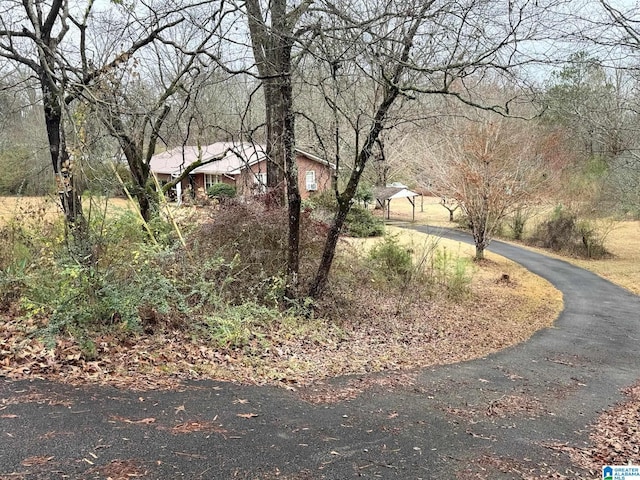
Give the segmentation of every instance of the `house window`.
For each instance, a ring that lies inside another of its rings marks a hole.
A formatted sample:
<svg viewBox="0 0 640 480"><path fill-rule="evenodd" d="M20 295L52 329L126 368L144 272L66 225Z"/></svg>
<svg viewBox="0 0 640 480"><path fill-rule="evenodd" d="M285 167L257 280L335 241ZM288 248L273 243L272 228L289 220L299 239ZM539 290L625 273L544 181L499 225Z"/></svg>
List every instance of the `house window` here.
<svg viewBox="0 0 640 480"><path fill-rule="evenodd" d="M254 182L256 189L257 193L264 193L266 192L267 182L267 173L257 172L254 177Z"/></svg>
<svg viewBox="0 0 640 480"><path fill-rule="evenodd" d="M210 174L204 174L204 185L205 191L207 190L213 185L221 182L221 178L220 175Z"/></svg>
<svg viewBox="0 0 640 480"><path fill-rule="evenodd" d="M311 170L306 172L305 180L306 186L306 190L309 191L314 191L318 190L318 186L317 185L315 171Z"/></svg>

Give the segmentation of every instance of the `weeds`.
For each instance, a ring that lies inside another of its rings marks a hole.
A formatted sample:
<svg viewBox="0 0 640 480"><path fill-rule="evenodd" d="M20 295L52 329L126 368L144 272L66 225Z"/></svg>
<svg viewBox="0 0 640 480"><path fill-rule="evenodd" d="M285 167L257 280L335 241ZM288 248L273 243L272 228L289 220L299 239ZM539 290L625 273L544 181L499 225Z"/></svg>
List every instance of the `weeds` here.
<svg viewBox="0 0 640 480"><path fill-rule="evenodd" d="M400 245L396 236L388 235L383 241L376 244L369 252L369 256L375 271L384 279L391 282L398 282L403 284L408 281L413 269L413 261L410 249Z"/></svg>
<svg viewBox="0 0 640 480"><path fill-rule="evenodd" d="M470 294L470 287L473 276L471 261L467 258L452 254L445 247L439 248L437 241L432 241L420 246L412 245L408 247L401 245L396 236L387 236L383 241L376 244L369 252L369 258L375 275L389 284L397 287L406 295L408 290L421 291L433 294L437 292L438 288L442 289L447 297L456 300L464 298Z"/></svg>
<svg viewBox="0 0 640 480"><path fill-rule="evenodd" d="M433 293L441 281L452 291L462 273L436 263L436 244L402 246L395 237L386 237L365 260L357 254L340 252L331 276L331 298L313 304L305 299L283 302L285 284L286 212L262 205L233 203L209 210L211 217L189 218L190 228L179 227L184 232L185 244L179 241L174 220L158 217L147 225L154 232L152 241L135 211L107 211L108 200L92 202L87 223L91 262L78 262L68 250L62 221L38 220L32 210L7 222L1 232L7 240L0 245L0 308L22 318L34 329L30 332L50 347L57 345L62 337L71 338L86 360L92 360L102 352L98 338L106 334L123 341L134 341L144 335L182 330L185 336L220 350L246 350L259 359L265 349L276 348L289 337L301 336L322 345L324 335L340 338L340 322L372 322L363 306L391 290L397 313L422 293ZM315 273L328 227L305 212L302 219L300 282L304 286ZM368 293L373 292L374 298L369 302Z"/></svg>
<svg viewBox="0 0 640 480"><path fill-rule="evenodd" d="M435 251L432 266L433 274L438 284L444 287L447 297L456 300L460 300L466 297L470 294L470 287L473 276L472 265L471 261L467 258L458 255L454 255L444 247Z"/></svg>

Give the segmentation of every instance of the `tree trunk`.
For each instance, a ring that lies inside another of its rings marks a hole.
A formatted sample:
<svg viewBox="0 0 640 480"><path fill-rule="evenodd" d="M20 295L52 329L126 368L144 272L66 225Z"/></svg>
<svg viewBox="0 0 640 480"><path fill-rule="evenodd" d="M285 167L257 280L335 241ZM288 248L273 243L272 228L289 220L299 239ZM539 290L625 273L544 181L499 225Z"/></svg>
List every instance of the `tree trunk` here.
<svg viewBox="0 0 640 480"><path fill-rule="evenodd" d="M56 186L67 225L75 238L75 243L83 243L86 239L86 227L83 215L81 199L74 182L74 166L67 150L64 136L61 101L48 83L48 78L43 76L40 80L43 96L45 122L52 165L56 181Z"/></svg>
<svg viewBox="0 0 640 480"><path fill-rule="evenodd" d="M335 254L340 232L343 226L355 195L362 174L367 163L372 156L374 145L383 129L384 123L389 110L397 98L400 92L398 88L392 84L386 88L384 97L376 112L365 142L356 159L355 164L346 187L342 194L338 195L338 210L335 216L326 240L322 258L315 277L309 289L309 296L315 299L319 298L325 290L328 280L329 273Z"/></svg>
<svg viewBox="0 0 640 480"><path fill-rule="evenodd" d="M294 17L299 14L294 10L288 11L286 0L275 0L269 3L271 26L266 24L260 4L257 0L247 0L246 5L252 45L257 68L261 77L265 103L265 112L267 131L266 151L267 157L267 186L270 193L280 205L286 200L288 219L287 278L285 297L292 299L297 297L298 291L300 219L301 199L298 184L298 172L294 154L295 140L293 100L291 81L292 67L291 54L294 42L292 27L296 21Z"/></svg>
<svg viewBox="0 0 640 480"><path fill-rule="evenodd" d="M142 141L137 141L129 136L126 132L124 125L119 117L113 116L102 122L110 131L112 136L117 139L127 161L134 185L134 189L132 193L136 198L138 202L141 215L145 222L149 222L154 214L157 210L157 194L154 186L149 185L150 168L148 163L144 160Z"/></svg>
<svg viewBox="0 0 640 480"><path fill-rule="evenodd" d="M284 178L286 182L288 225L287 272L287 286L285 292L286 298L297 298L298 292L300 222L301 210L301 199L298 182L298 171L295 153L295 119L293 111L293 97L290 72L291 72L291 46L284 46L282 54L282 71L287 72L279 77L278 99L276 113L273 124L276 129L275 135L276 143L282 150L282 156L284 168Z"/></svg>
<svg viewBox="0 0 640 480"><path fill-rule="evenodd" d="M282 94L281 78L277 77L264 80L263 86L265 102L265 107L267 135L266 147L267 163L267 187L270 192L275 192L279 205L284 198L284 193L283 189L285 177L285 165L286 151L284 138L286 134L286 126L284 118L286 105L286 101Z"/></svg>
<svg viewBox="0 0 640 480"><path fill-rule="evenodd" d="M331 266L334 258L338 240L343 226L350 208L350 202L343 203L339 200L337 211L328 233L319 268L312 284L309 290L309 297L316 299L322 295L326 287Z"/></svg>
<svg viewBox="0 0 640 480"><path fill-rule="evenodd" d="M127 158L130 170L135 187L134 195L138 201L140 213L145 222L149 222L157 208L157 201L155 201L157 194L154 188L149 185L149 177L150 173L149 166L143 162L141 155L141 150L139 150L140 156L136 156L136 152L131 152L134 156L131 158L125 153L125 157Z"/></svg>
<svg viewBox="0 0 640 480"><path fill-rule="evenodd" d="M475 245L475 260L484 260L484 251L488 243L486 228L486 219L479 220L481 221L472 222L471 227Z"/></svg>

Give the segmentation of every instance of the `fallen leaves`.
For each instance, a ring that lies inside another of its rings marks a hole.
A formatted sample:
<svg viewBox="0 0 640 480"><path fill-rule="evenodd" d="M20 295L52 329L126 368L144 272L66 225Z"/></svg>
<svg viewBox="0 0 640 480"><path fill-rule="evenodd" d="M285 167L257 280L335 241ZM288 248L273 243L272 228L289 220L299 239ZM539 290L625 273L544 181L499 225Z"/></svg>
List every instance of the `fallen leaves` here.
<svg viewBox="0 0 640 480"><path fill-rule="evenodd" d="M91 339L96 348L94 361L85 358L80 343L69 337L59 337L53 346L46 345L36 336L43 320L0 316L0 374L16 379L40 377L72 384L105 384L139 391L183 388L182 379L207 378L260 384L269 383L298 391L304 399L314 403L342 401L357 396L367 388L397 388L411 385L411 379L396 373L385 376L391 384L384 386L380 377L371 383L354 381L340 387L321 385L324 379L352 374L369 374L377 372L396 372L478 358L521 341L554 320L561 306L550 286L540 284L536 277L514 266L488 264L475 276L473 297L460 305L441 298L397 298L364 288L350 299L348 311L337 320L303 320L301 324L286 322L266 326L259 332L261 340L244 348L216 350L203 338L188 330L158 330L154 335L122 336L116 333L98 335ZM512 280L508 287L491 280L506 272ZM535 284L535 296L529 293L530 284ZM184 411L177 407L176 414Z"/></svg>
<svg viewBox="0 0 640 480"><path fill-rule="evenodd" d="M124 417L118 416L110 416L111 420L129 424L151 424L156 422L156 419L152 417L145 418L138 420L132 420Z"/></svg>
<svg viewBox="0 0 640 480"><path fill-rule="evenodd" d="M122 460L116 459L105 465L100 466L96 466L87 471L88 474L97 474L106 479L121 480L135 478L141 478L147 475L148 471L140 466L140 462L136 460Z"/></svg>
<svg viewBox="0 0 640 480"><path fill-rule="evenodd" d="M209 432L213 433L224 434L228 432L220 425L214 424L213 422L201 421L192 421L179 424L171 428L171 432L175 434L187 434L197 432Z"/></svg>
<svg viewBox="0 0 640 480"><path fill-rule="evenodd" d="M22 460L21 465L26 467L35 466L45 465L56 457L52 456L32 456L26 458Z"/></svg>
<svg viewBox="0 0 640 480"><path fill-rule="evenodd" d="M609 410L602 413L596 422L591 428L592 432L589 437L592 445L587 448L579 448L564 444L544 445L550 448L563 451L569 454L574 464L590 470L599 471L602 465L613 465L640 464L640 383L624 390L627 399Z"/></svg>
<svg viewBox="0 0 640 480"><path fill-rule="evenodd" d="M238 417L247 419L252 418L260 416L259 415L255 413L240 413L235 415Z"/></svg>

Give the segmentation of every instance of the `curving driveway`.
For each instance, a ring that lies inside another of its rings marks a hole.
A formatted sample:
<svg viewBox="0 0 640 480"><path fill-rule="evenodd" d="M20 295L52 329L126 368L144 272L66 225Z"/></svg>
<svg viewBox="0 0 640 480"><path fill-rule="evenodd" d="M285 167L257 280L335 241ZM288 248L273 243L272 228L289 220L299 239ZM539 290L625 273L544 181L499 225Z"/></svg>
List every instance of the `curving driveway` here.
<svg viewBox="0 0 640 480"><path fill-rule="evenodd" d="M270 387L254 387L214 382L199 382L186 385L183 391L139 393L99 387L77 388L41 381L18 382L0 378L0 479L43 478L253 479L258 478L313 479L386 478L413 479L457 478L464 479L563 478L547 476L555 470L572 478L595 478L571 465L564 446L586 446L589 426L601 411L621 400L620 389L635 382L640 376L640 298L578 267L500 242L493 242L490 250L514 260L548 280L564 293L565 309L553 328L540 331L525 343L475 361L422 370L411 385L401 381L394 387L376 387L354 399L328 405L313 405L302 401L296 393ZM333 379L335 386L359 381L355 378ZM455 231L445 235L465 241L469 238ZM429 227L414 227L426 233Z"/></svg>

